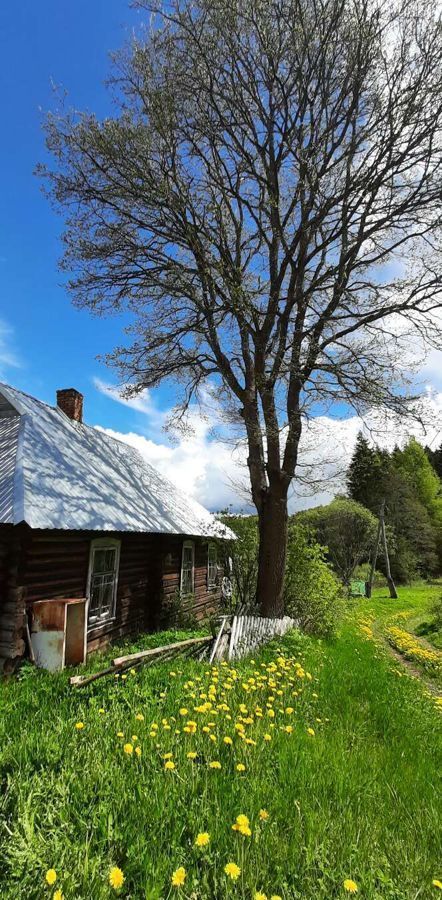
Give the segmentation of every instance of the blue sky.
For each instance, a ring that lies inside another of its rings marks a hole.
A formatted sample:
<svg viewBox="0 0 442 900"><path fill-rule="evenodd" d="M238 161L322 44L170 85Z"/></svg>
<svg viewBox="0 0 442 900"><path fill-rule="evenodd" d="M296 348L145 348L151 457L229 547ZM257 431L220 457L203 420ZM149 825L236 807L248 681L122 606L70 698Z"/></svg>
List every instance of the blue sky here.
<svg viewBox="0 0 442 900"><path fill-rule="evenodd" d="M43 3L27 0L15 5L10 1L3 4L0 14L0 50L3 139L0 144L1 199L0 206L0 380L5 380L49 402L54 402L56 387L75 386L86 395L86 419L117 428L147 429L148 423L142 413L114 402L95 389L92 383L94 375L111 381L112 374L94 358L110 349L121 340L122 321L117 318L96 319L73 308L63 286L63 277L56 267L60 252L59 235L63 224L43 195L39 181L33 174L34 166L46 156L42 128L43 112L55 105L52 83L62 85L68 92L70 103L78 108L94 110L99 116L109 114L109 101L104 82L109 71L108 52L119 47L129 35L139 16L124 0L74 0L47 0ZM160 391L159 402L168 401Z"/></svg>
<svg viewBox="0 0 442 900"><path fill-rule="evenodd" d="M0 379L54 404L56 388L74 386L85 395L85 417L89 423L110 429L115 435L138 446L148 460L210 508L217 509L230 503L244 508L243 494L238 497L237 483L244 478L244 453L233 453L226 445L214 440L211 431L213 421L195 418L195 434L171 444L162 430L165 412L174 404L169 389L161 388L129 405L114 400L105 387L116 378L95 356L106 353L122 340L123 321L117 317L96 319L71 307L58 267L62 221L50 206L33 171L37 163L47 159L42 128L44 111L55 107L54 83L67 90L69 103L80 109L93 111L100 117L111 113L110 102L104 82L109 72L108 51L119 48L137 24L140 13L129 8L126 0L44 0L22 0L18 5L6 0L0 8L0 67L3 137L0 143ZM338 458L348 459L361 421L352 416L345 423L327 422L336 440ZM442 386L442 354L434 352L422 377L440 393ZM300 505L324 501L330 497L330 486L326 492ZM435 410L442 413L442 393L437 394ZM322 442L329 453L329 436ZM322 454L316 442L315 459Z"/></svg>

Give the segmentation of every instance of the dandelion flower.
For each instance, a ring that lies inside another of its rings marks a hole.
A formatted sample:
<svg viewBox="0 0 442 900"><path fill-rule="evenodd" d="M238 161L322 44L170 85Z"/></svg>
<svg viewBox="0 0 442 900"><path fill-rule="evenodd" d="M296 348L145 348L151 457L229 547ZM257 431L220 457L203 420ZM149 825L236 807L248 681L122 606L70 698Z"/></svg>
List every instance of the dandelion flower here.
<svg viewBox="0 0 442 900"><path fill-rule="evenodd" d="M119 867L115 866L110 869L109 876L109 882L110 886L116 890L122 887L124 880L124 875L122 871Z"/></svg>
<svg viewBox="0 0 442 900"><path fill-rule="evenodd" d="M270 900L282 900L282 897L279 895L271 895Z"/></svg>
<svg viewBox="0 0 442 900"><path fill-rule="evenodd" d="M181 866L174 871L171 877L171 882L174 887L180 887L183 885L186 878L186 872L185 868Z"/></svg>
<svg viewBox="0 0 442 900"><path fill-rule="evenodd" d="M221 769L221 763L218 761L212 761L209 763L209 767L213 769Z"/></svg>
<svg viewBox="0 0 442 900"><path fill-rule="evenodd" d="M273 739L269 733L265 733L267 734L264 734L264 741L269 742Z"/></svg>
<svg viewBox="0 0 442 900"><path fill-rule="evenodd" d="M55 869L51 868L47 870L45 877L47 884L51 886L56 882L57 876Z"/></svg>
<svg viewBox="0 0 442 900"><path fill-rule="evenodd" d="M191 760L192 760L196 759L197 755L198 754L194 751L189 751L187 754L187 758Z"/></svg>
<svg viewBox="0 0 442 900"><path fill-rule="evenodd" d="M309 727L308 729L307 727L307 734L311 735L309 736L314 736L315 734L315 730L313 728Z"/></svg>
<svg viewBox="0 0 442 900"><path fill-rule="evenodd" d="M124 737L124 733L122 731L118 731L120 732L117 732L117 737L121 738Z"/></svg>
<svg viewBox="0 0 442 900"><path fill-rule="evenodd" d="M241 873L241 869L235 862L230 862L225 865L224 870L225 874L229 877L234 881L236 881Z"/></svg>
<svg viewBox="0 0 442 900"><path fill-rule="evenodd" d="M144 715L141 713L137 713L135 717L136 720L140 722L143 722L144 720Z"/></svg>
<svg viewBox="0 0 442 900"><path fill-rule="evenodd" d="M442 881L441 881L437 879L433 879L432 884L432 886L442 891Z"/></svg>
<svg viewBox="0 0 442 900"><path fill-rule="evenodd" d="M123 748L124 752L128 755L132 755L134 749L132 744L130 743L126 743Z"/></svg>
<svg viewBox="0 0 442 900"><path fill-rule="evenodd" d="M167 771L170 771L175 769L175 764L172 760L168 759L165 763L164 765L164 769Z"/></svg>
<svg viewBox="0 0 442 900"><path fill-rule="evenodd" d="M358 892L358 887L356 883L356 882L351 879L345 879L343 883L343 886L345 890L349 893L354 894Z"/></svg>
<svg viewBox="0 0 442 900"><path fill-rule="evenodd" d="M267 900L267 895L264 893L260 891L256 891L254 895L254 900Z"/></svg>
<svg viewBox="0 0 442 900"><path fill-rule="evenodd" d="M242 763L238 763L236 767L236 770L239 772L243 772L246 770L246 766Z"/></svg>
<svg viewBox="0 0 442 900"><path fill-rule="evenodd" d="M264 821L268 819L269 818L269 814L267 810L265 809L260 809L259 814L259 816L260 820Z"/></svg>
<svg viewBox="0 0 442 900"><path fill-rule="evenodd" d="M141 757L142 753L141 747L139 746L138 745L135 749L135 752L138 757Z"/></svg>
<svg viewBox="0 0 442 900"><path fill-rule="evenodd" d="M105 709L103 708L99 708L98 711L99 714L103 714L105 713Z"/></svg>
<svg viewBox="0 0 442 900"><path fill-rule="evenodd" d="M203 832L198 834L195 840L195 846L200 848L207 847L210 842L210 836L208 832Z"/></svg>
<svg viewBox="0 0 442 900"><path fill-rule="evenodd" d="M75 724L75 728L78 730L82 730L85 726L83 722L81 721L80 721Z"/></svg>
<svg viewBox="0 0 442 900"><path fill-rule="evenodd" d="M64 900L64 895L63 895L61 890L59 889L58 889L54 892L53 896L53 900Z"/></svg>
<svg viewBox="0 0 442 900"><path fill-rule="evenodd" d="M227 745L232 745L232 739L230 736L226 736L223 738L223 742Z"/></svg>
<svg viewBox="0 0 442 900"><path fill-rule="evenodd" d="M187 716L188 714L188 709L184 707L179 710L179 714L182 716Z"/></svg>

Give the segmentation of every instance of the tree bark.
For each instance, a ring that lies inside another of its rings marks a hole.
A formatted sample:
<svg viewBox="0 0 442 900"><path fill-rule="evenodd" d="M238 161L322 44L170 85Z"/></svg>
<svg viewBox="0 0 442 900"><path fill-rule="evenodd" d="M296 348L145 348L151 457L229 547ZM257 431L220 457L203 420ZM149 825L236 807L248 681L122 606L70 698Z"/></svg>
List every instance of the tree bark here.
<svg viewBox="0 0 442 900"><path fill-rule="evenodd" d="M259 552L257 590L257 603L262 615L270 617L282 616L284 612L284 602L283 595L287 548L288 524L287 499L287 489L278 485L270 485L263 496L258 516L259 528Z"/></svg>

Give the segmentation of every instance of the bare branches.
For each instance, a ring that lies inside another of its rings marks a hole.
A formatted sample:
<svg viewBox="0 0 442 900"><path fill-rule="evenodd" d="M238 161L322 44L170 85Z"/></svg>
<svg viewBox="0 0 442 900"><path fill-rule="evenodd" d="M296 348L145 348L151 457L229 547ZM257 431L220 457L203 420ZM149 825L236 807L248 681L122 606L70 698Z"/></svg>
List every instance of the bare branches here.
<svg viewBox="0 0 442 900"><path fill-rule="evenodd" d="M51 195L67 216L64 266L75 273L70 286L75 302L98 313L125 308L134 316L134 343L116 350L111 359L135 391L171 378L182 383L185 405L208 377L223 386L242 415L248 442L253 499L259 509L273 481L287 489L295 473L303 417L331 397L360 410L370 406L407 409L407 391L398 389L396 349L401 320L431 331L433 343L441 340L435 314L441 309L440 243L442 167L442 33L439 21L424 0L375 1L250 0L246 5L223 0L176 0L166 6L138 3L151 17L151 28L116 57L112 88L121 109L115 117L99 123L94 117L72 114L48 117L47 141L57 163L52 172L41 168Z"/></svg>

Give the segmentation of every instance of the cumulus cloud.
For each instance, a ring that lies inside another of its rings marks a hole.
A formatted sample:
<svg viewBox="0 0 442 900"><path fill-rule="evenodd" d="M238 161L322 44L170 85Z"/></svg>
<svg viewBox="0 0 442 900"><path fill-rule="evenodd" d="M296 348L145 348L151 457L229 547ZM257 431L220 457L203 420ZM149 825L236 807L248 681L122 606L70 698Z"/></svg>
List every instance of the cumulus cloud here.
<svg viewBox="0 0 442 900"><path fill-rule="evenodd" d="M203 417L196 407L190 410L188 429L171 443L159 427L156 433L154 425L166 421L171 410L158 411L149 393L140 399L141 405L123 400L113 386L107 386L106 393L118 402L124 402L146 415L150 434L158 434L158 438L149 438L133 431L125 433L97 426L108 434L137 448L144 458L159 471L209 509L216 511L231 506L235 510L253 510L248 492L247 450L244 444L233 444L215 437L221 414L212 403ZM370 413L363 419L355 415L340 419L324 415L312 419L304 428L300 456L299 478L293 485L289 502L290 511L329 502L335 494L345 488L345 472L352 455L358 432L362 430L374 442L388 449L403 444L411 434L424 443L436 446L442 441L442 393L428 389L424 402L426 418L431 424L424 430L417 422L410 420L398 422L397 418L377 412Z"/></svg>

